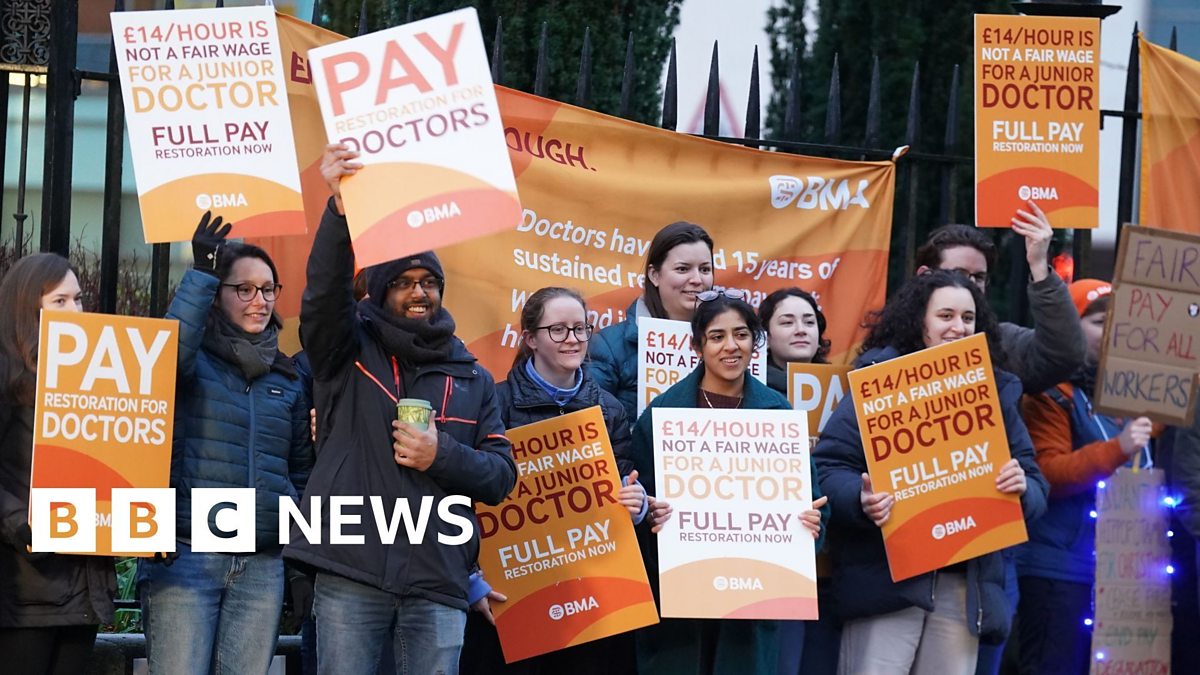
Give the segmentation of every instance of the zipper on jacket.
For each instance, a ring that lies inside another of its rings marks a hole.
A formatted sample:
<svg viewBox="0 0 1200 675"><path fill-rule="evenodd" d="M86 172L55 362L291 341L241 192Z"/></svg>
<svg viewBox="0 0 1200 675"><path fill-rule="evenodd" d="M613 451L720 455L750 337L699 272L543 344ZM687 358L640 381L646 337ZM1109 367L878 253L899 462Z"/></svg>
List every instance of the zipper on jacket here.
<svg viewBox="0 0 1200 675"><path fill-rule="evenodd" d="M253 384L248 384L246 388L246 392L248 396L249 429L247 451L248 450L247 462L248 468L248 487L252 489L257 489L254 478L256 473L255 450L256 422L254 404L254 396L251 390Z"/></svg>
<svg viewBox="0 0 1200 675"><path fill-rule="evenodd" d="M934 570L933 573L931 587L931 605L936 607L936 584L937 580L938 570Z"/></svg>
<svg viewBox="0 0 1200 675"><path fill-rule="evenodd" d="M981 588L980 586L977 571L975 582L975 587L977 598L978 607L977 610L977 629L976 636L978 637L982 632L982 625L984 609L983 608ZM1005 569L1005 585L1007 582L1007 569ZM1006 563L1004 567L1008 567Z"/></svg>
<svg viewBox="0 0 1200 675"><path fill-rule="evenodd" d="M446 375L444 394L440 417L437 421L440 423L445 423L448 416L448 411L451 394L453 387L453 377L449 375Z"/></svg>

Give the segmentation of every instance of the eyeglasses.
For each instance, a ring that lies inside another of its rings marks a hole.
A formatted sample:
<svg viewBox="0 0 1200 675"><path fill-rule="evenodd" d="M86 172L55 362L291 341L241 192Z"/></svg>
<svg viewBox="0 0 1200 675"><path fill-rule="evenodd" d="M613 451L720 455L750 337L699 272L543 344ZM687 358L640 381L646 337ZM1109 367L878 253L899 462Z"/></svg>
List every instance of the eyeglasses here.
<svg viewBox="0 0 1200 675"><path fill-rule="evenodd" d="M986 285L988 278L988 272L982 272L972 273L965 269L960 268L956 268L951 270L969 279L977 285L982 286Z"/></svg>
<svg viewBox="0 0 1200 675"><path fill-rule="evenodd" d="M230 287L235 289L237 297L244 302L251 302L260 291L264 300L269 302L275 300L282 289L282 284L267 284L260 287L249 283L231 284L222 282L221 287Z"/></svg>
<svg viewBox="0 0 1200 675"><path fill-rule="evenodd" d="M573 333L576 339L581 342L585 342L590 339L593 329L593 324L579 325L569 327L563 324L555 324L547 326L539 326L534 330L546 330L553 342L560 343L565 342L569 333Z"/></svg>
<svg viewBox="0 0 1200 675"><path fill-rule="evenodd" d="M747 292L739 289L714 287L715 288L697 293L696 297L701 302L709 302L723 296L729 299L740 300L745 300L747 296Z"/></svg>
<svg viewBox="0 0 1200 675"><path fill-rule="evenodd" d="M440 292L442 285L442 280L437 277L431 276L417 281L407 277L399 277L386 284L389 289L394 288L402 292L410 291L418 283L427 294L436 291Z"/></svg>

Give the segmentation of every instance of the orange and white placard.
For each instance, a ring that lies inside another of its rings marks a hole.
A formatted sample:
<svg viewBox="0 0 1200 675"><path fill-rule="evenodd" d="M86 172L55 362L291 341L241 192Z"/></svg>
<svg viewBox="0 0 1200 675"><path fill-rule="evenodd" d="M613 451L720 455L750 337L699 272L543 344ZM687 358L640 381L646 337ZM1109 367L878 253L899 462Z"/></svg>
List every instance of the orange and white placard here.
<svg viewBox="0 0 1200 675"><path fill-rule="evenodd" d="M810 433L814 446L818 437L841 400L849 392L848 377L851 367L840 365L792 362L787 364L787 396L794 409L807 412Z"/></svg>
<svg viewBox="0 0 1200 675"><path fill-rule="evenodd" d="M119 12L110 15L146 242L189 241L202 214L210 209L234 224L233 237L282 235L306 232L298 170L274 10L265 7Z"/></svg>
<svg viewBox="0 0 1200 675"><path fill-rule="evenodd" d="M672 504L675 514L658 535L661 613L664 617L754 619L817 619L815 545L811 532L802 525L801 514L812 506L812 489L807 416L794 410L681 409L656 407L652 409L657 495Z"/></svg>
<svg viewBox="0 0 1200 675"><path fill-rule="evenodd" d="M1028 538L1018 496L997 491L994 479L1011 456L985 336L979 334L850 372L849 379L873 490L893 494L895 501L889 520L881 527L893 581L898 581L1023 542Z"/></svg>
<svg viewBox="0 0 1200 675"><path fill-rule="evenodd" d="M638 378L637 411L639 417L654 398L693 371L700 362L700 358L693 348L691 326L689 322L647 317L638 317ZM766 383L766 349L759 349L752 353L749 372L761 382Z"/></svg>
<svg viewBox="0 0 1200 675"><path fill-rule="evenodd" d="M359 152L364 169L342 181L341 190L358 266L364 267L423 250L433 249L516 227L522 213L476 10L466 8L311 50L308 58L329 140Z"/></svg>

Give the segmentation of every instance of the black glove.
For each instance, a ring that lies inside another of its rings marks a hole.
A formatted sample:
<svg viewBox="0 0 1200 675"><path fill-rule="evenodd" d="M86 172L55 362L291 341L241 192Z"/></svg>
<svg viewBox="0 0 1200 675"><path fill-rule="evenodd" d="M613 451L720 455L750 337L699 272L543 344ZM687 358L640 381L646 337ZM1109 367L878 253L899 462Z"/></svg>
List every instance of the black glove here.
<svg viewBox="0 0 1200 675"><path fill-rule="evenodd" d="M232 227L231 223L222 224L222 217L218 216L210 221L212 211L206 211L202 217L194 234L192 240L194 267L199 270L215 276L217 267L220 250L224 244L226 238Z"/></svg>
<svg viewBox="0 0 1200 675"><path fill-rule="evenodd" d="M292 613L299 623L303 623L311 614L314 596L314 586L313 579L302 572L289 567L287 575L287 584L291 599Z"/></svg>
<svg viewBox="0 0 1200 675"><path fill-rule="evenodd" d="M173 552L156 552L151 560L152 563L161 564L165 567L171 566L175 560L179 558L180 554L178 550Z"/></svg>

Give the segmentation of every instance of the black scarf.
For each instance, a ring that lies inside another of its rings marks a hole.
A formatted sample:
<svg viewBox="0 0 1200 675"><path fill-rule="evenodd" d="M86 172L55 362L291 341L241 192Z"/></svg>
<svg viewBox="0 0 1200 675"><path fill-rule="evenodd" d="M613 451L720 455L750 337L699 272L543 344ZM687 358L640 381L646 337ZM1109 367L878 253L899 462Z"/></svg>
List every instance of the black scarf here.
<svg viewBox="0 0 1200 675"><path fill-rule="evenodd" d="M263 332L255 334L248 333L232 322L220 308L214 306L209 312L203 340L203 348L218 357L238 367L248 382L269 373L278 352L278 328L272 321Z"/></svg>
<svg viewBox="0 0 1200 675"><path fill-rule="evenodd" d="M1069 381L1077 389L1081 390L1090 398L1094 398L1094 392L1098 368L1096 363L1084 363L1071 377Z"/></svg>
<svg viewBox="0 0 1200 675"><path fill-rule="evenodd" d="M418 365L446 361L450 355L453 344L452 339L457 326L447 310L440 308L431 319L410 319L396 314L367 299L363 299L358 306L360 314L370 320L371 328L387 352L406 362Z"/></svg>

